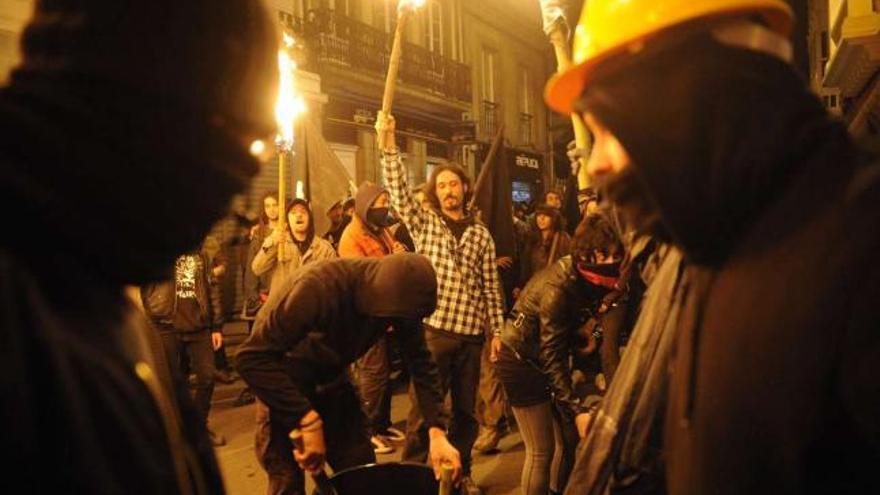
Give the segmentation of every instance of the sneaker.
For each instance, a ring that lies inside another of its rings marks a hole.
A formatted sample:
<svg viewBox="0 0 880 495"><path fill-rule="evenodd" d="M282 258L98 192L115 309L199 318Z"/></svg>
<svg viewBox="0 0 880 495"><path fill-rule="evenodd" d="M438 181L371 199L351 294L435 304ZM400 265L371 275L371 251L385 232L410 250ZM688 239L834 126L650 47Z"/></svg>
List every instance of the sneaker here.
<svg viewBox="0 0 880 495"><path fill-rule="evenodd" d="M470 476L465 476L461 478L459 489L459 493L462 495L482 495L482 490L474 481Z"/></svg>
<svg viewBox="0 0 880 495"><path fill-rule="evenodd" d="M501 428L493 426L494 427L484 427L478 438L476 440L473 446L473 450L485 454L497 450L497 447L500 440L504 435Z"/></svg>
<svg viewBox="0 0 880 495"><path fill-rule="evenodd" d="M374 453L378 455L381 454L389 454L394 452L394 447L388 444L386 440L381 435L375 435L370 438L374 451Z"/></svg>
<svg viewBox="0 0 880 495"><path fill-rule="evenodd" d="M400 430L393 427L389 427L380 432L380 435L384 437L388 440L394 442L402 442L406 440L406 435Z"/></svg>
<svg viewBox="0 0 880 495"><path fill-rule="evenodd" d="M225 446L227 442L224 436L216 433L213 430L209 429L208 432L213 446L216 447Z"/></svg>

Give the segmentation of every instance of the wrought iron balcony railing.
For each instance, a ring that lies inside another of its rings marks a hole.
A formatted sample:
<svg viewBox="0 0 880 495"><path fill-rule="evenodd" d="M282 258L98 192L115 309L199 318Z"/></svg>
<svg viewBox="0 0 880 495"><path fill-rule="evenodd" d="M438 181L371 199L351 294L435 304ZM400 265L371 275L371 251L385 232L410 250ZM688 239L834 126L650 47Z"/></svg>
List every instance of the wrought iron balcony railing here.
<svg viewBox="0 0 880 495"><path fill-rule="evenodd" d="M305 42L306 53L303 65L306 69L320 73L330 66L369 72L382 77L386 71L390 54L392 37L381 30L328 9L321 8L309 10L304 19L292 19L287 23ZM415 44L404 42L399 72L400 79L405 83L420 87L442 96L454 98L462 102L471 102L471 75L469 66L451 60Z"/></svg>
<svg viewBox="0 0 880 495"><path fill-rule="evenodd" d="M491 140L495 137L500 119L499 112L500 104L490 101L484 100L481 107L480 122L480 127L481 135L484 140Z"/></svg>

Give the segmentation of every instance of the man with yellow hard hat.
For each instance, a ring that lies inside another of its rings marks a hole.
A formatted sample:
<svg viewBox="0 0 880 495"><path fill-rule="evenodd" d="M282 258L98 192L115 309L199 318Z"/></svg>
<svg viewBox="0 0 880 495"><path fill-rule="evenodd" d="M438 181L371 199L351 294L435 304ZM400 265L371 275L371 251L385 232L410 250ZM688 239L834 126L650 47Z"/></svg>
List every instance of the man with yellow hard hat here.
<svg viewBox="0 0 880 495"><path fill-rule="evenodd" d="M584 441L566 493L778 494L783 493L880 493L880 477L872 472L880 457L880 266L875 261L880 245L880 167L853 144L843 125L832 120L790 65L791 46L787 39L793 23L791 8L781 0L589 0L574 34L573 66L553 78L546 88L546 101L556 111L581 115L596 139L587 167L604 199L613 203L626 225L667 244L675 269L658 273L649 289L630 346Z"/></svg>

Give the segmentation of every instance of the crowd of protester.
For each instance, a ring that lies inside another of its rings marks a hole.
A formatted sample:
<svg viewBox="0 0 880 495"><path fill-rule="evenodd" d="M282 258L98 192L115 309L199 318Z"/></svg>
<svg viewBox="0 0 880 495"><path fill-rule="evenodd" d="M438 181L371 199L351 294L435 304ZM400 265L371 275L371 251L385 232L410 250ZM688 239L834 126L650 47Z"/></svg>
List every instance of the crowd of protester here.
<svg viewBox="0 0 880 495"><path fill-rule="evenodd" d="M623 313L627 291L619 276L624 250L618 233L603 213L578 200L576 176L579 162L572 154L572 172L563 189L547 191L532 212L513 204L515 255L494 259L492 233L467 206L472 192L466 173L455 166L438 167L426 183L410 190L398 168L401 162L393 147L384 155L388 188L367 181L361 185L354 196L340 199L325 212L331 224L324 236L315 236L313 213L306 199L288 200L282 216L274 190L261 195L259 220L249 230L249 249L245 267L243 316L251 330L273 293L313 263L336 258L382 258L396 253L417 252L436 260L433 265L474 263L470 273L455 269L438 277L438 310L428 319L436 325L399 321L385 330L345 372L354 385L363 414L363 425L374 455L388 454L403 446L403 460L426 461L428 436L416 388L409 389L412 405L405 433L392 425L390 404L395 384L391 380L394 357L402 353L395 334L421 332L439 372L439 393L452 395L440 417L453 427L449 439L461 454L463 492L479 493L478 483L470 478L470 453L496 454L499 440L515 427L519 429L527 449L522 484L526 493L562 492L578 438L577 417L600 398L614 372L603 352L606 348L619 349L622 318L612 318L605 324L606 315ZM256 453L269 476L271 493L296 493L303 488L303 474L291 457L283 460L277 445L283 436L273 432L271 407L257 398ZM476 284L488 291L471 293L472 301L462 300L462 289ZM252 391L247 387L235 405L252 403ZM392 130L379 131L393 134L393 117L381 121ZM542 339L552 332L552 350ZM484 312L467 315L465 306ZM548 291L558 286L555 297L547 298ZM461 281L470 275L476 282Z"/></svg>
<svg viewBox="0 0 880 495"><path fill-rule="evenodd" d="M498 257L493 232L472 207L473 185L463 167L451 162L434 167L426 183L414 191L396 139L394 116L379 111L375 127L384 183L365 183L327 210L331 228L320 236L309 199L261 196L259 220L248 230L242 315L250 331L233 359L255 405L255 451L273 494L304 493L306 474L367 464L401 445L402 459L432 465L437 477L448 468L462 494L482 492L472 472L473 454L491 454L506 433L516 426L526 448L520 488L525 495L554 493L727 494L750 493L877 493L880 450L876 263L880 174L873 156L855 145L842 125L830 118L789 65L791 12L783 2L631 0L624 9L593 0L574 34L576 61L547 85L547 104L584 120L594 139L590 154L570 144L571 171L564 188L547 190L538 205L512 207L515 252ZM0 94L3 209L11 231L1 248L5 443L17 458L21 481L35 492L224 493L213 447L225 442L209 425L212 391L225 369L220 292L230 261L206 234L259 169L248 144L275 132L272 89L278 81L274 24L257 1L229 0L222 12L206 1L40 2L23 39L23 61ZM392 358L397 352L407 369L410 408L404 432L390 424ZM598 190L578 188L583 161ZM166 26L161 36L140 36L148 24ZM98 177L110 188L94 192Z"/></svg>

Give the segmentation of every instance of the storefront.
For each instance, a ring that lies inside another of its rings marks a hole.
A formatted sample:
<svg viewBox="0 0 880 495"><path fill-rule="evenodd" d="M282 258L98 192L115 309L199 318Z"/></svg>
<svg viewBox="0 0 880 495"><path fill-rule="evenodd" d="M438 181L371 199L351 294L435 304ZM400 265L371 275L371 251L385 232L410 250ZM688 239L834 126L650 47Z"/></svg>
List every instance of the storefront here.
<svg viewBox="0 0 880 495"><path fill-rule="evenodd" d="M543 171L544 159L541 154L530 151L509 148L507 152L510 177L512 184L513 203L522 203L533 204L540 201L540 197L543 193Z"/></svg>

